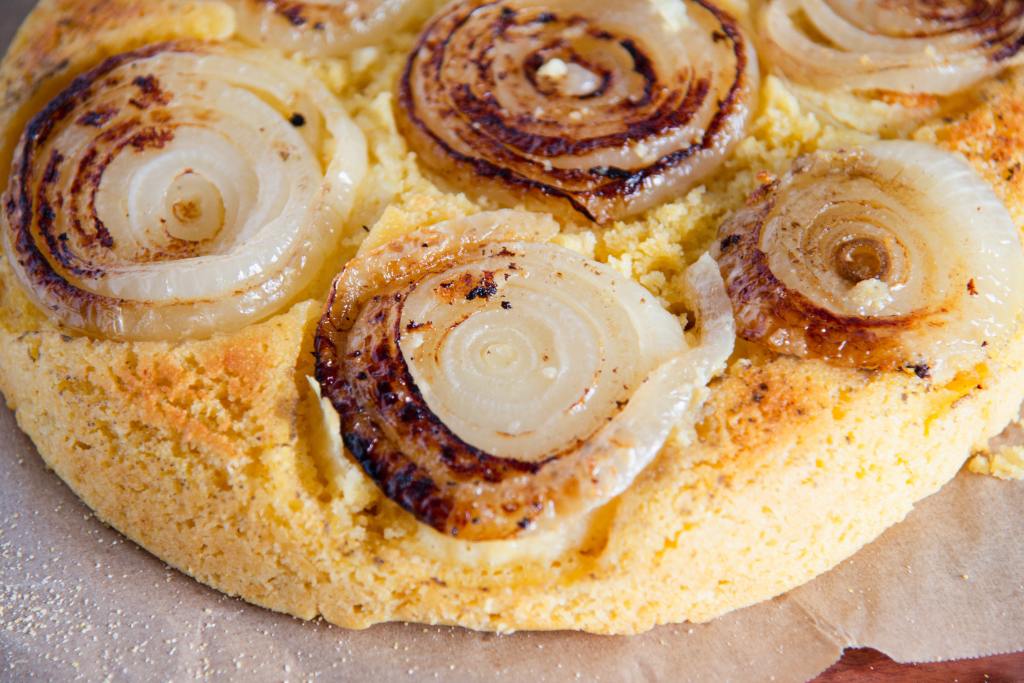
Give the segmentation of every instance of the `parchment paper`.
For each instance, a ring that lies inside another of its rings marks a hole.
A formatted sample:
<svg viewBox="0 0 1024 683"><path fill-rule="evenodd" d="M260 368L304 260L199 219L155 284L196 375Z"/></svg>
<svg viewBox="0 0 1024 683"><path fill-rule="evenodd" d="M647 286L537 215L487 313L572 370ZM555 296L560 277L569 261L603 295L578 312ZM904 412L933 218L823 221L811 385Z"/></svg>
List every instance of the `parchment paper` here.
<svg viewBox="0 0 1024 683"><path fill-rule="evenodd" d="M186 680L204 676L260 681L331 679L371 680L377 683L412 680L495 681L754 680L803 681L826 669L847 646L872 646L903 662L974 657L1024 649L1024 541L1017 530L1024 528L1024 483L1001 481L964 473L935 496L921 503L908 519L835 570L778 599L725 616L709 624L669 626L632 638L611 638L572 633L489 635L456 629L397 624L356 632L273 614L219 594L174 571L98 521L44 465L29 440L18 430L10 411L0 407L0 680ZM33 0L0 0L0 45L5 45Z"/></svg>
<svg viewBox="0 0 1024 683"><path fill-rule="evenodd" d="M274 614L221 595L172 570L104 525L43 464L31 443L17 428L9 410L0 409L0 662L0 680L23 680L32 674L43 680L184 680L209 675L264 681L350 678L378 683L436 678L444 681L689 680L806 680L831 665L846 646L872 646L903 662L972 657L1024 649L1024 544L1017 533L1024 521L1024 484L964 473L877 541L828 574L780 598L701 625L667 626L638 637L603 637L572 633L525 633L502 637L456 629L397 624L356 632Z"/></svg>

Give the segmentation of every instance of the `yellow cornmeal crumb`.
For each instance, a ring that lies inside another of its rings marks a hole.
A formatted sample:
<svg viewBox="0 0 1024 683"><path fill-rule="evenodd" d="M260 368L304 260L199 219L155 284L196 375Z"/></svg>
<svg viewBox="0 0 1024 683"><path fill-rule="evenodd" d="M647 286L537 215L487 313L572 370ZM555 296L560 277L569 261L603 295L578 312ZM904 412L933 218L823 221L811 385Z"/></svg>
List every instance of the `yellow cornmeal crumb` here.
<svg viewBox="0 0 1024 683"><path fill-rule="evenodd" d="M980 453L971 458L967 466L969 471L976 474L992 476L1004 480L1024 480L1024 446L1005 446L991 453Z"/></svg>

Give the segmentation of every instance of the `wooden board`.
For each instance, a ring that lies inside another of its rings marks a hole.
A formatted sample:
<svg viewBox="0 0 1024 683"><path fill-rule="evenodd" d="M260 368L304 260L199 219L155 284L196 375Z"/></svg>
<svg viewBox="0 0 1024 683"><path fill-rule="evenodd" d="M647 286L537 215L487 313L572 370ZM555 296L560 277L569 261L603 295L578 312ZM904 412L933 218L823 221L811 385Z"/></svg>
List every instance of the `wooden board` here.
<svg viewBox="0 0 1024 683"><path fill-rule="evenodd" d="M896 663L881 653L868 649L855 649L846 651L843 658L814 681L814 683L914 683L1018 683L1024 681L1024 652L978 659L932 664L905 665Z"/></svg>

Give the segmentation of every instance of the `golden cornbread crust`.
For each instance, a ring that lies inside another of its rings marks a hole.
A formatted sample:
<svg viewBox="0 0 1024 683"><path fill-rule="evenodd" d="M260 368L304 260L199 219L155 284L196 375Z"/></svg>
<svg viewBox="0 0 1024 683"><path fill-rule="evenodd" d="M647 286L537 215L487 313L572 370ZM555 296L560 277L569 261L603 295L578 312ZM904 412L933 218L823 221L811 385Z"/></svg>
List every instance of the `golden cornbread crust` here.
<svg viewBox="0 0 1024 683"><path fill-rule="evenodd" d="M333 455L308 377L312 372L312 335L323 297L298 303L280 315L234 334L178 343L117 343L67 334L31 306L4 257L0 261L0 389L47 463L101 518L168 563L214 587L271 609L357 628L391 620L452 624L487 630L580 629L598 633L633 634L666 622L701 621L779 594L829 569L904 517L916 501L934 492L955 475L971 451L1009 423L1024 396L1024 329L987 363L939 388L905 373L870 373L781 357L741 344L727 374L715 382L694 442L678 434L628 491L593 518L582 538L551 555L523 540L517 549L480 559L462 542L438 539L434 545L418 523L383 496L351 460ZM782 172L800 152L859 139L816 122L774 77L764 79L761 113L720 179L676 202L604 231L569 225L560 241L632 275L678 313L683 264L701 255L723 215L769 174ZM3 89L2 178L25 120L73 76L112 52L179 36L224 40L232 35L232 12L218 3L141 0L44 0L25 23L0 71ZM394 79L416 32L410 30L384 46L343 60L309 62L347 106L370 143L372 169L345 248L353 254L371 224L373 241L482 207L459 195L445 194L423 177L395 129L392 111ZM1018 226L1024 219L1024 139L1024 80L1014 73L984 88L972 109L920 129L914 136L964 154L1005 199ZM425 2L424 17L438 4Z"/></svg>

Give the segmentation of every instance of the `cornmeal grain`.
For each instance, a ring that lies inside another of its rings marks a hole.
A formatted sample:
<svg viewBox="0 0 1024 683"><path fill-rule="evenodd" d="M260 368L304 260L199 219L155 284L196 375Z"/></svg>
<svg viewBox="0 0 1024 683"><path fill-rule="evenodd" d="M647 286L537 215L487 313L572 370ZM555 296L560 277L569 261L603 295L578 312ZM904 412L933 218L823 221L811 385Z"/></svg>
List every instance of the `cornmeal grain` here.
<svg viewBox="0 0 1024 683"><path fill-rule="evenodd" d="M581 629L601 633L634 633L665 622L701 621L784 592L830 568L907 515L915 501L934 492L956 473L969 453L1007 425L1024 395L1024 331L985 365L961 374L947 386L932 386L909 374L863 372L768 354L742 342L726 375L715 382L696 434L678 433L628 491L596 514L557 536L478 546L438 536L399 509L343 454L310 386L312 332L322 298L296 303L290 310L234 334L178 343L117 343L64 334L29 304L4 258L0 264L0 388L47 463L105 520L156 555L212 587L273 609L357 628L392 619L460 625L480 629ZM644 216L600 230L567 224L558 242L609 263L652 290L670 310L683 315L682 273L710 244L720 220L760 183L784 171L796 155L819 148L854 144L865 137L821 124L776 78L763 79L761 109L747 138L714 182ZM28 117L69 79L107 54L157 40L181 37L220 39L232 33L232 14L221 5L151 0L44 0L25 24L3 66L3 163ZM439 189L425 178L394 126L392 87L415 35L411 30L344 60L308 62L349 108L368 138L372 167L343 246L347 254L422 226L489 207ZM914 136L963 153L996 188L1018 223L1024 222L1024 173L1014 159L1024 158L1024 84L1016 73L988 86L967 112L925 127ZM424 17L438 4L425 2Z"/></svg>

